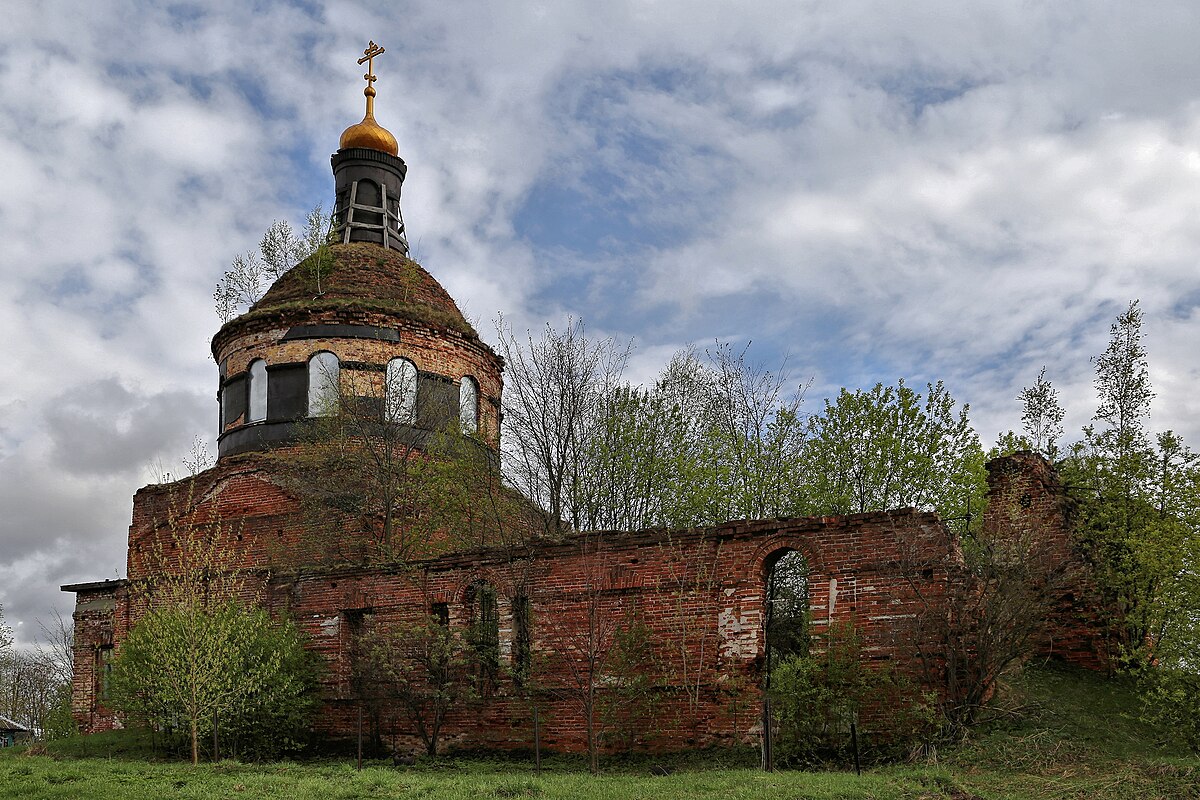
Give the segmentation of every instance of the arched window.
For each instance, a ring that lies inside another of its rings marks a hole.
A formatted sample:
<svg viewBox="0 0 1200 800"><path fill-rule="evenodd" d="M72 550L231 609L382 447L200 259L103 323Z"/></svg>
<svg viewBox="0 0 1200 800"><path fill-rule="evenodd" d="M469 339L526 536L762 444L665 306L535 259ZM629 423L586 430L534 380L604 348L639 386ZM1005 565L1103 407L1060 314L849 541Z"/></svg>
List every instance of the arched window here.
<svg viewBox="0 0 1200 800"><path fill-rule="evenodd" d="M463 433L474 434L478 429L478 412L479 394L478 385L472 377L464 376L460 383L460 426Z"/></svg>
<svg viewBox="0 0 1200 800"><path fill-rule="evenodd" d="M376 208L382 206L382 201L380 185L370 180L365 179L357 181L357 191L355 200L357 204L370 206Z"/></svg>
<svg viewBox="0 0 1200 800"><path fill-rule="evenodd" d="M339 388L340 363L336 355L325 350L312 356L308 363L308 416L328 415L336 412Z"/></svg>
<svg viewBox="0 0 1200 800"><path fill-rule="evenodd" d="M475 652L479 671L477 689L481 695L487 696L496 681L499 664L499 617L496 590L485 581L480 581L471 586L466 597L470 612L471 627L468 633L469 640Z"/></svg>
<svg viewBox="0 0 1200 800"><path fill-rule="evenodd" d="M249 398L247 422L257 422L265 420L267 409L267 379L266 364L264 360L258 359L251 363L249 369L249 385L248 390Z"/></svg>
<svg viewBox="0 0 1200 800"><path fill-rule="evenodd" d="M383 202L381 186L373 181L364 179L357 182L357 189L355 199L356 208L354 209L353 218L355 223L371 225L384 225L385 223L382 212ZM369 207L370 211L363 207Z"/></svg>
<svg viewBox="0 0 1200 800"><path fill-rule="evenodd" d="M414 363L404 358L394 358L388 362L386 370L385 411L387 421L411 425L416 422L417 370Z"/></svg>

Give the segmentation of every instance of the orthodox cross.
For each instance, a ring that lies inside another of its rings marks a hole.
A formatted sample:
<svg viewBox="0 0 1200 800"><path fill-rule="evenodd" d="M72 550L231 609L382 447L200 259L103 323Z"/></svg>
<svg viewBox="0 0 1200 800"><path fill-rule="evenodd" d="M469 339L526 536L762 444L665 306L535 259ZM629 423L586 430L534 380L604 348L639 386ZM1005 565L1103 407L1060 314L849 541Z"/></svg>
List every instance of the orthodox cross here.
<svg viewBox="0 0 1200 800"><path fill-rule="evenodd" d="M364 78L368 83L369 96L374 94L373 88L373 84L377 79L373 72L373 58L384 53L386 50L370 40L368 47L364 51L364 56L356 61L361 66L365 61L369 66Z"/></svg>

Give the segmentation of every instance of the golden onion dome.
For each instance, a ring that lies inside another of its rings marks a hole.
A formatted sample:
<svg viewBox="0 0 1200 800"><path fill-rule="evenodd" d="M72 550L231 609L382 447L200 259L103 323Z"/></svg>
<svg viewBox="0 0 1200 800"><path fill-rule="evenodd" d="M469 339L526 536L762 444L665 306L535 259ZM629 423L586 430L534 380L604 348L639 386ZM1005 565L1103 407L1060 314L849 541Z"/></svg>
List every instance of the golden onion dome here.
<svg viewBox="0 0 1200 800"><path fill-rule="evenodd" d="M341 135L339 142L339 149L356 148L365 148L385 152L393 156L398 156L398 143L393 134L378 124L372 113L368 112L362 121L347 128Z"/></svg>
<svg viewBox="0 0 1200 800"><path fill-rule="evenodd" d="M339 149L356 148L365 148L387 153L393 156L398 156L398 143L393 134L378 124L374 117L374 102L376 91L373 84L376 80L373 70L373 58L385 52L383 48L371 41L362 58L358 60L358 64L368 63L368 68L364 78L368 83L364 91L366 99L366 112L362 121L347 128L341 135L339 142Z"/></svg>

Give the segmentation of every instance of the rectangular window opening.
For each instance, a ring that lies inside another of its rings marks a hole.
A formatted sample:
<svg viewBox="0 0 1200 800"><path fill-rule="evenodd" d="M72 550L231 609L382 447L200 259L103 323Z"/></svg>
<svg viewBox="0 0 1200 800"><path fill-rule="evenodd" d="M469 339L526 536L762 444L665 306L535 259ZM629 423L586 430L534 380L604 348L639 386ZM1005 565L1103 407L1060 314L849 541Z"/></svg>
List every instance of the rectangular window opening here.
<svg viewBox="0 0 1200 800"><path fill-rule="evenodd" d="M514 636L513 654L514 680L518 686L522 685L528 680L531 670L532 663L531 634L531 605L529 597L521 595L512 599Z"/></svg>

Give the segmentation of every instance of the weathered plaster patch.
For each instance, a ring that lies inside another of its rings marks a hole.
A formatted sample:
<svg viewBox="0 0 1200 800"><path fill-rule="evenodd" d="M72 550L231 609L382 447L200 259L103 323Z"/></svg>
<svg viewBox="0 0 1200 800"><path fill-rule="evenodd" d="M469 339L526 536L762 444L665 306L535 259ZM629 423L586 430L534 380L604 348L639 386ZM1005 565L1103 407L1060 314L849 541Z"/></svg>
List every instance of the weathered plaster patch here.
<svg viewBox="0 0 1200 800"><path fill-rule="evenodd" d="M721 643L722 655L727 658L752 659L758 655L758 613L752 612L738 614L735 608L727 607L718 612L718 630Z"/></svg>

